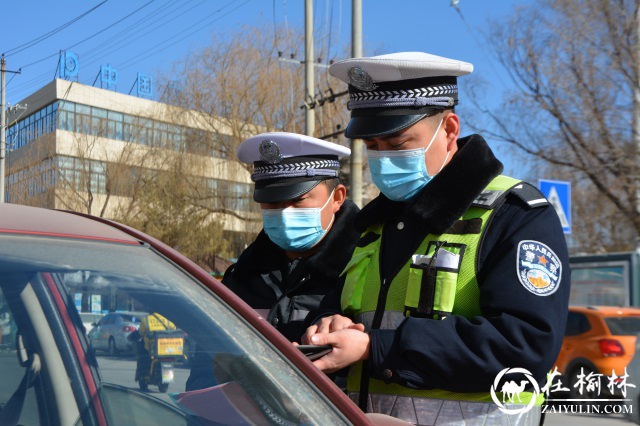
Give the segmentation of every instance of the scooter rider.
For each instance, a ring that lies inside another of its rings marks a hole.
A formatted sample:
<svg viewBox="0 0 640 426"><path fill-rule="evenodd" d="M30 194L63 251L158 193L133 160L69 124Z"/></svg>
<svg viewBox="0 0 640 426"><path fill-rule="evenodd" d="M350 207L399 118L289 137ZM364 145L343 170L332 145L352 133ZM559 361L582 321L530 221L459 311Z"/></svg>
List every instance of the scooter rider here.
<svg viewBox="0 0 640 426"><path fill-rule="evenodd" d="M139 335L143 343L138 345L138 353L136 369L136 381L148 374L151 364L150 352L152 348L152 341L155 337L155 331L176 330L176 325L158 313L154 312L142 318L140 326L138 330Z"/></svg>

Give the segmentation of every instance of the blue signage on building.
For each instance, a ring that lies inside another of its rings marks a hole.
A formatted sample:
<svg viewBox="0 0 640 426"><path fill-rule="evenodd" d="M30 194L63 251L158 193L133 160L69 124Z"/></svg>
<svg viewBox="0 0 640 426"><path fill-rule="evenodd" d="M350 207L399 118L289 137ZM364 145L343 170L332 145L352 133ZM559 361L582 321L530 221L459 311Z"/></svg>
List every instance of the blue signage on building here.
<svg viewBox="0 0 640 426"><path fill-rule="evenodd" d="M138 72L137 77L137 95L139 96L152 97L152 77L148 75Z"/></svg>
<svg viewBox="0 0 640 426"><path fill-rule="evenodd" d="M538 188L545 196L553 206L558 214L564 233L569 235L571 232L571 182L540 179L538 182Z"/></svg>
<svg viewBox="0 0 640 426"><path fill-rule="evenodd" d="M118 74L117 69L113 68L110 64L106 65L102 65L101 68L101 75L100 73L102 83L106 83L108 89L112 85L117 84L118 80Z"/></svg>
<svg viewBox="0 0 640 426"><path fill-rule="evenodd" d="M64 79L68 79L72 77L76 77L78 73L79 67L79 59L74 53L65 51L60 53L59 72L60 78Z"/></svg>

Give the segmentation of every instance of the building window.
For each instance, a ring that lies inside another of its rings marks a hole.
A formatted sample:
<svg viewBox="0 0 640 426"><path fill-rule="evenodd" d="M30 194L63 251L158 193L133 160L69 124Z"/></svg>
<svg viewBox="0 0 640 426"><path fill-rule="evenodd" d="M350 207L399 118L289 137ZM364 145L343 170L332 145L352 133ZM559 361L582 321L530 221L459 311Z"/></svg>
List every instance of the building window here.
<svg viewBox="0 0 640 426"><path fill-rule="evenodd" d="M71 188L77 191L96 193L106 193L106 187L105 183L106 179L105 171L106 167L105 163L101 161L63 156L57 156L57 169L59 180L59 185Z"/></svg>
<svg viewBox="0 0 640 426"><path fill-rule="evenodd" d="M9 174L7 178L7 189L6 200L12 203L27 204L29 200L45 192L50 188L54 186L55 181L54 176L53 164L51 159L47 159L39 163Z"/></svg>
<svg viewBox="0 0 640 426"><path fill-rule="evenodd" d="M56 130L57 124L57 102L55 102L14 123L10 123L5 133L7 142L7 146L9 150L14 150L20 148L33 140Z"/></svg>
<svg viewBox="0 0 640 426"><path fill-rule="evenodd" d="M9 149L17 149L45 134L52 132L57 128L62 130L150 146L173 150L179 152L187 152L221 158L229 158L227 146L231 136L218 134L217 137L211 132L171 124L159 121L89 106L68 101L59 100L8 126L6 133Z"/></svg>

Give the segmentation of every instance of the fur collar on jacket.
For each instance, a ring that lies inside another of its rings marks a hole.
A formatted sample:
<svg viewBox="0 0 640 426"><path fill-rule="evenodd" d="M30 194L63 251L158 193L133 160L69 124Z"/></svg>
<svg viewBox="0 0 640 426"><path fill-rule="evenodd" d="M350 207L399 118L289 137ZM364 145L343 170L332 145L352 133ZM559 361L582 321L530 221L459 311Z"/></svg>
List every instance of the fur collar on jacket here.
<svg viewBox="0 0 640 426"><path fill-rule="evenodd" d="M363 232L369 227L377 223L383 223L392 218L404 213L414 219L424 223L425 228L436 234L444 233L469 207L473 201L490 182L503 171L503 165L494 155L482 136L475 134L458 140L458 151L444 169L433 178L431 182L410 202L394 202L381 194L362 209L356 220L355 226L359 232Z"/></svg>

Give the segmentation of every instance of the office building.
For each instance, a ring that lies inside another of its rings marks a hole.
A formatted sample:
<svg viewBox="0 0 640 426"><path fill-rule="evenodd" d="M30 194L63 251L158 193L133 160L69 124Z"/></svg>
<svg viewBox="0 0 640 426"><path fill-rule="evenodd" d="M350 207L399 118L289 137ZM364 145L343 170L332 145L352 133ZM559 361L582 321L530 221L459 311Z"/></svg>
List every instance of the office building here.
<svg viewBox="0 0 640 426"><path fill-rule="evenodd" d="M181 109L162 103L57 78L20 102L27 109L19 108L9 114L7 122L6 202L79 211L118 220L138 212L142 202L152 203L145 191L149 182L171 182L171 176L177 173L189 176L187 193L191 200L212 211L208 219L222 224L224 237L232 243L231 252L239 253L261 228L259 210L252 200L252 185L249 171L236 161L233 141L242 139L242 135L234 135L224 120Z"/></svg>

